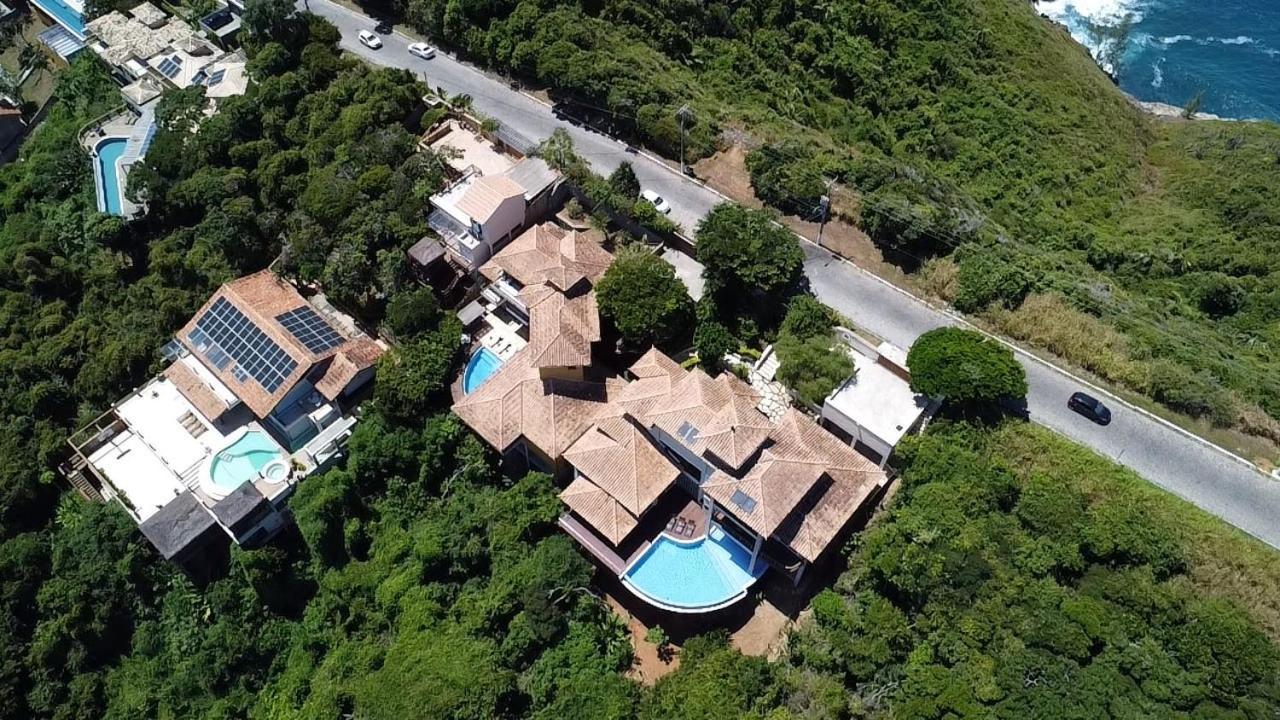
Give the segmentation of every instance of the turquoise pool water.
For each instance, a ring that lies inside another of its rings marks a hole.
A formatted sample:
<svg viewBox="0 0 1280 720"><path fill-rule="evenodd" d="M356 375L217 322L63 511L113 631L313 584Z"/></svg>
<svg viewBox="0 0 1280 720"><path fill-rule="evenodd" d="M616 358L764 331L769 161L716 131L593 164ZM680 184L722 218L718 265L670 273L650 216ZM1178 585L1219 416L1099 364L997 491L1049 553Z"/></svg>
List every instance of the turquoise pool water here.
<svg viewBox="0 0 1280 720"><path fill-rule="evenodd" d="M487 348L481 348L472 355L464 371L463 380L463 390L465 394L469 394L480 387L483 383L499 369L503 361L495 354Z"/></svg>
<svg viewBox="0 0 1280 720"><path fill-rule="evenodd" d="M82 13L61 0L33 0L35 5L62 25L83 39L85 35L85 23Z"/></svg>
<svg viewBox="0 0 1280 720"><path fill-rule="evenodd" d="M765 563L758 559L754 572L748 572L750 552L729 537L718 527L713 526L705 538L689 543L677 542L663 534L624 572L623 581L641 597L660 606L678 611L693 612L712 610L739 598L765 571Z"/></svg>
<svg viewBox="0 0 1280 720"><path fill-rule="evenodd" d="M242 484L255 478L267 464L276 459L284 459L280 449L271 438L261 431L253 430L246 433L235 442L216 455L212 461L210 469L211 480L217 489L226 492L234 490Z"/></svg>
<svg viewBox="0 0 1280 720"><path fill-rule="evenodd" d="M123 154L127 143L127 138L113 137L100 141L95 147L97 170L97 177L99 184L100 209L104 212L119 216L123 216L122 191L118 174L118 161Z"/></svg>

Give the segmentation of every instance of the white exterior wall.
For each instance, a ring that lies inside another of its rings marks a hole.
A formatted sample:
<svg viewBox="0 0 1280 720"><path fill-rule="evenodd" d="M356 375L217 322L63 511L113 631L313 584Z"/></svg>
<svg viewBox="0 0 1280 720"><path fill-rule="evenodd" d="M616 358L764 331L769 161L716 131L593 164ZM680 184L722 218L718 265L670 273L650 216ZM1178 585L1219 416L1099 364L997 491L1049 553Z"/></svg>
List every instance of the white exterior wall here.
<svg viewBox="0 0 1280 720"><path fill-rule="evenodd" d="M822 418L836 426L852 437L854 441L861 443L881 456L879 466L883 468L893 449L893 445L866 429L834 407L828 402L822 407Z"/></svg>
<svg viewBox="0 0 1280 720"><path fill-rule="evenodd" d="M525 201L523 196L515 196L506 199L484 224L480 226L480 237L488 246L488 251L490 255L505 245L513 236L513 232L522 226L525 220Z"/></svg>

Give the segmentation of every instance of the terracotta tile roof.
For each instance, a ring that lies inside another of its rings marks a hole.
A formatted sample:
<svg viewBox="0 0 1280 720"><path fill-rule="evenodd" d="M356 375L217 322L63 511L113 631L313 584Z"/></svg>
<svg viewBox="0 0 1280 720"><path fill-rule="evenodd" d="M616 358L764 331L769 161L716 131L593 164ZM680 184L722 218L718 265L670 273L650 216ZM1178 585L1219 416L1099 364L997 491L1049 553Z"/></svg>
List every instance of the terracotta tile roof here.
<svg viewBox="0 0 1280 720"><path fill-rule="evenodd" d="M458 200L455 207L474 220L483 224L488 221L504 202L513 197L519 197L523 203L524 190L520 185L503 175L489 175L476 178Z"/></svg>
<svg viewBox="0 0 1280 720"><path fill-rule="evenodd" d="M383 348L370 338L359 338L343 344L334 355L324 374L315 384L316 389L326 398L331 401L337 398L360 372L372 366L384 352Z"/></svg>
<svg viewBox="0 0 1280 720"><path fill-rule="evenodd" d="M652 504L679 476L680 472L653 443L645 432L627 417L613 417L600 420L588 430L565 452L564 457L584 476L620 503L628 512L637 517L643 514Z"/></svg>
<svg viewBox="0 0 1280 720"><path fill-rule="evenodd" d="M532 285L521 290L520 297L529 312L529 347L531 362L538 367L569 367L591 365L591 344L601 338L598 309L594 292L569 298L547 285Z"/></svg>
<svg viewBox="0 0 1280 720"><path fill-rule="evenodd" d="M588 237L576 232L567 232L552 224L542 224L530 228L493 256L479 271L491 280L496 280L504 273L525 286L547 283L563 292L568 292L584 280L594 285L603 275L613 260L613 256Z"/></svg>
<svg viewBox="0 0 1280 720"><path fill-rule="evenodd" d="M636 378L665 377L669 379L678 380L684 377L688 373L680 365L654 346L629 368L629 372Z"/></svg>
<svg viewBox="0 0 1280 720"><path fill-rule="evenodd" d="M230 406L221 398L181 359L169 365L163 372L164 376L173 384L182 396L186 399L209 421L216 421Z"/></svg>
<svg viewBox="0 0 1280 720"><path fill-rule="evenodd" d="M565 504L611 543L617 547L637 525L637 518L601 488L582 478L577 478L559 496Z"/></svg>
<svg viewBox="0 0 1280 720"><path fill-rule="evenodd" d="M518 438L523 437L550 458L557 459L592 423L599 414L608 411L606 385L602 383L542 378L537 367L531 364L530 347L525 347L504 363L498 371L473 393L465 396L453 406L454 412L484 439L500 451L506 451Z"/></svg>
<svg viewBox="0 0 1280 720"><path fill-rule="evenodd" d="M267 269L224 284L209 298L177 334L177 339L208 367L211 372L233 392L259 417L267 417L298 382L307 376L316 365L348 347L348 341L320 352L312 352L276 319L280 314L309 305L292 285ZM255 326L295 362L295 367L272 392L251 378L243 382L234 375L237 365L234 361L219 369L210 362L191 340L190 334L204 314L220 299L225 300L237 309ZM358 350L356 357L348 358L358 364L366 359L365 350Z"/></svg>
<svg viewBox="0 0 1280 720"><path fill-rule="evenodd" d="M768 438L773 426L756 408L761 396L731 373L723 373L713 379L700 369L694 369L673 386L666 399L656 404L647 414L646 420L679 440L693 452L702 455L709 454L732 470L740 468L756 453Z"/></svg>
<svg viewBox="0 0 1280 720"><path fill-rule="evenodd" d="M739 479L719 471L702 486L719 504L757 532L778 539L809 561L815 561L867 498L886 478L881 469L799 412L789 408L772 435L773 444L762 453L760 460Z"/></svg>

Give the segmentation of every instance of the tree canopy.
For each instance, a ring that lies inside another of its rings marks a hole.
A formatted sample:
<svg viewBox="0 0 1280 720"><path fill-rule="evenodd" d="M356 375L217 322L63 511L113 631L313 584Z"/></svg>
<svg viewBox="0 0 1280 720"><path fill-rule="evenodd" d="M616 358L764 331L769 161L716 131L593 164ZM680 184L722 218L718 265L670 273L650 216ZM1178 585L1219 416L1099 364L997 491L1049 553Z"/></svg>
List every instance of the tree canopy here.
<svg viewBox="0 0 1280 720"><path fill-rule="evenodd" d="M622 249L595 288L601 315L617 329L624 342L637 348L655 344L662 345L687 334L694 315L693 302L683 284L675 274L673 267L643 246L633 245Z"/></svg>
<svg viewBox="0 0 1280 720"><path fill-rule="evenodd" d="M976 406L993 404L1002 400L1023 399L1028 391L1025 372L1008 347L975 331L959 328L945 327L926 332L915 341L908 353L907 363L911 373L911 387L914 391L962 405Z"/></svg>
<svg viewBox="0 0 1280 720"><path fill-rule="evenodd" d="M704 268L704 275L710 291L719 296L738 297L753 295L780 299L796 289L802 280L804 255L795 234L775 223L767 212L725 203L715 207L700 223L697 229L697 258Z"/></svg>

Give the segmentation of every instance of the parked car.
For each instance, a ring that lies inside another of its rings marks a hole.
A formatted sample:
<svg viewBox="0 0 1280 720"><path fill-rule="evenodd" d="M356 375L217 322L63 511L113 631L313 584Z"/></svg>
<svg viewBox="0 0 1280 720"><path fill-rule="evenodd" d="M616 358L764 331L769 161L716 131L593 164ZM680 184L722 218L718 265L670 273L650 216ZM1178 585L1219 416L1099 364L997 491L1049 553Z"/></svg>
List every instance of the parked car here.
<svg viewBox="0 0 1280 720"><path fill-rule="evenodd" d="M415 42L408 46L409 53L425 60L432 59L436 54L436 49L428 44L420 42Z"/></svg>
<svg viewBox="0 0 1280 720"><path fill-rule="evenodd" d="M1067 407L1101 425L1106 425L1110 423L1112 418L1110 410L1099 400L1082 392L1074 392L1069 399Z"/></svg>
<svg viewBox="0 0 1280 720"><path fill-rule="evenodd" d="M641 192L641 198L649 202L661 213L665 215L670 213L672 209L668 202L654 191L647 189Z"/></svg>
<svg viewBox="0 0 1280 720"><path fill-rule="evenodd" d="M368 48L373 49L380 49L382 46L382 41L377 35L370 31L366 30L361 30L358 34L359 41Z"/></svg>

